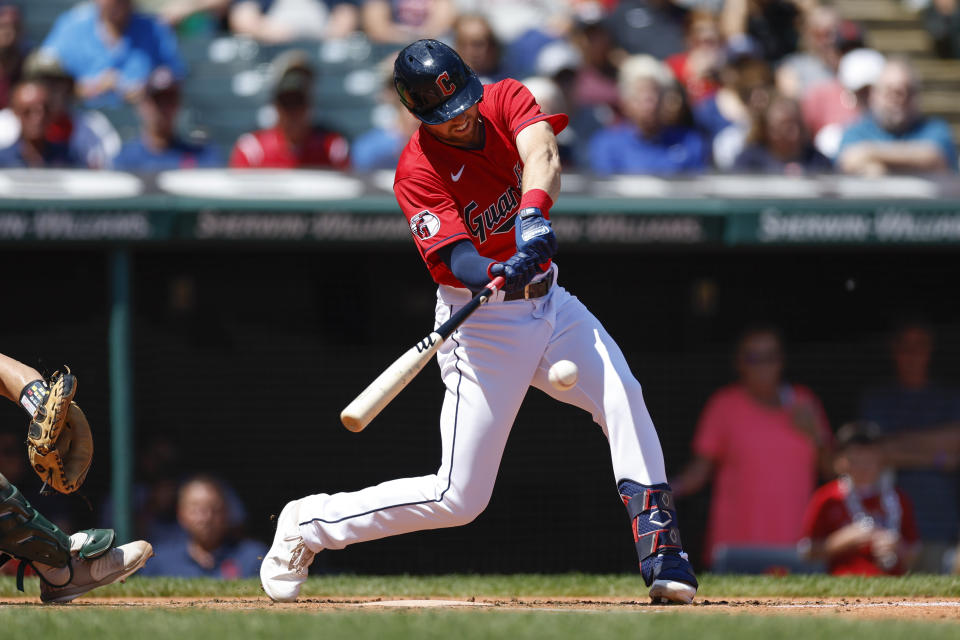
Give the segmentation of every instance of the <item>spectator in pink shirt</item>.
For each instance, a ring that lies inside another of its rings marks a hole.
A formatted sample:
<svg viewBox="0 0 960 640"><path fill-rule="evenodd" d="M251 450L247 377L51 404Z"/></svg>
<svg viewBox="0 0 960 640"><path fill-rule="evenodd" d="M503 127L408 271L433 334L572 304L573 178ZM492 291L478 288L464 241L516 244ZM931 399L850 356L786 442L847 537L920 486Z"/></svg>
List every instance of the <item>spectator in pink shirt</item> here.
<svg viewBox="0 0 960 640"><path fill-rule="evenodd" d="M800 536L804 511L817 482L819 469L828 469L831 432L821 403L808 387L783 382L784 357L779 333L773 328L764 327L747 330L739 340L735 361L740 380L715 392L708 401L701 415L693 441L694 459L679 476L670 482L677 497L697 492L713 479L713 487L704 558L710 564L719 546L794 546Z"/></svg>

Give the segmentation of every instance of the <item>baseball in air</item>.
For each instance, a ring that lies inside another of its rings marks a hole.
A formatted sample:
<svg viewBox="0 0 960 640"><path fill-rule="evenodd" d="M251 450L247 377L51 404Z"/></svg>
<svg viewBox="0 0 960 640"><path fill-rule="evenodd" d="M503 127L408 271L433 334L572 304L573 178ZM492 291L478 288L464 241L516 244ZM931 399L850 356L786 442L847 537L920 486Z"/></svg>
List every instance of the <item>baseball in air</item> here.
<svg viewBox="0 0 960 640"><path fill-rule="evenodd" d="M560 360L551 366L548 373L548 378L552 386L556 389L562 391L568 390L573 387L577 383L579 371L577 365L571 361L567 360Z"/></svg>

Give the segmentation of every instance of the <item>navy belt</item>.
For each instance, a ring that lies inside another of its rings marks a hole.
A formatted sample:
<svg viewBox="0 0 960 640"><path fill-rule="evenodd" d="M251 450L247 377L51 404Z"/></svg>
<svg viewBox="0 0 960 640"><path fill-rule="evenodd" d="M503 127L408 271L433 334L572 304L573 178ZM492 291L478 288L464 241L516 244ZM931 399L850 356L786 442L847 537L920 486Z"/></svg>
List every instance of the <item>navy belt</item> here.
<svg viewBox="0 0 960 640"><path fill-rule="evenodd" d="M504 301L510 301L522 299L532 299L541 297L547 294L554 283L554 271L552 268L549 273L543 279L526 285L523 289L504 294Z"/></svg>

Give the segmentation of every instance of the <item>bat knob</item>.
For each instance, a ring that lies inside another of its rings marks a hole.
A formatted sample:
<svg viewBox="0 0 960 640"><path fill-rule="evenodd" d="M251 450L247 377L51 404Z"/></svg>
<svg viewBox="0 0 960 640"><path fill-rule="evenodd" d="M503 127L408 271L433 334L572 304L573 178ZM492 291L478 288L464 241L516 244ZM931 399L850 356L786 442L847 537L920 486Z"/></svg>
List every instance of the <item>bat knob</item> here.
<svg viewBox="0 0 960 640"><path fill-rule="evenodd" d="M353 432L359 432L363 430L366 425L361 418L351 414L348 410L349 408L343 411L340 416L341 421L345 428Z"/></svg>

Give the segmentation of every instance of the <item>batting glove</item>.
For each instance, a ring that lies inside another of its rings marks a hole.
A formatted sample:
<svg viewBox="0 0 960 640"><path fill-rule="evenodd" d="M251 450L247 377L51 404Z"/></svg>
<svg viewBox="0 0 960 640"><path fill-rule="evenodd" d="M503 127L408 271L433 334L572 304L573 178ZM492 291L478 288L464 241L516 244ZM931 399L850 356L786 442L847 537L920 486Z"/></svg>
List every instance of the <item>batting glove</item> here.
<svg viewBox="0 0 960 640"><path fill-rule="evenodd" d="M542 211L535 207L526 207L518 212L515 222L515 232L517 251L537 258L538 264L545 264L557 253L557 240L549 220L543 217Z"/></svg>
<svg viewBox="0 0 960 640"><path fill-rule="evenodd" d="M523 289L539 272L539 262L537 257L519 251L506 261L501 263L497 262L492 263L488 269L491 279L502 275L506 281L502 290L506 293L512 293Z"/></svg>

